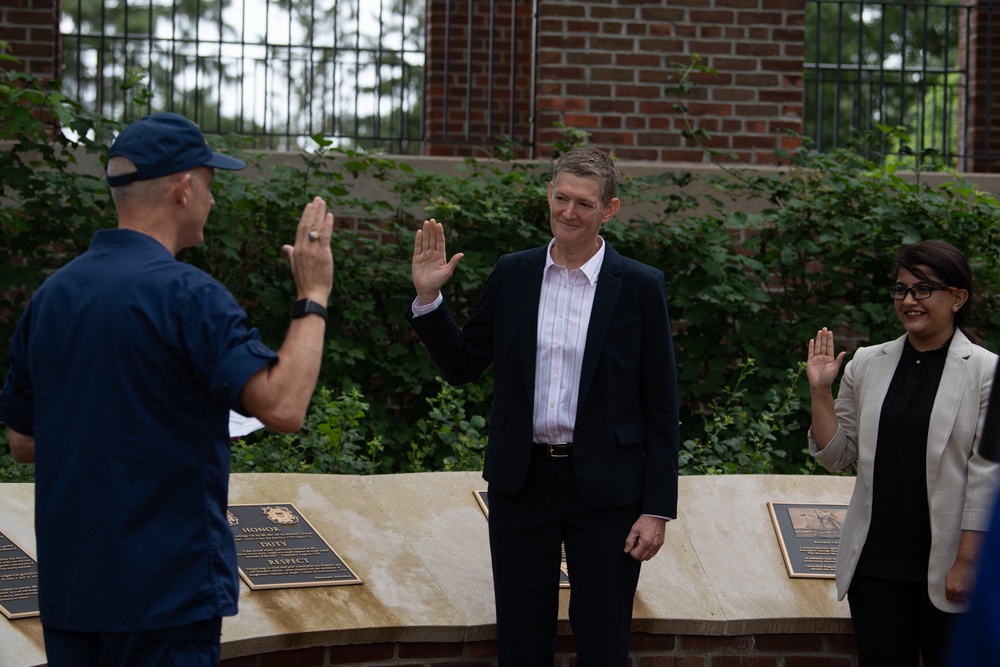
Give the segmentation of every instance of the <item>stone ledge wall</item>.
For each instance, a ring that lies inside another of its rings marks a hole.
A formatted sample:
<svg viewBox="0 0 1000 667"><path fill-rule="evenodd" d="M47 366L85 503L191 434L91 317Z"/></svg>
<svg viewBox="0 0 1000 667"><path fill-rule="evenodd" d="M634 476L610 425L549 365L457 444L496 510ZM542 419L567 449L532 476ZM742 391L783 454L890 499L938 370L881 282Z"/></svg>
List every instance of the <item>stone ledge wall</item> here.
<svg viewBox="0 0 1000 667"><path fill-rule="evenodd" d="M711 636L633 633L630 667L857 667L854 635L822 634L802 634ZM497 667L495 641L457 643L401 642L308 648L223 660L220 667L327 667L353 665L359 667ZM572 637L559 637L554 667L575 667Z"/></svg>

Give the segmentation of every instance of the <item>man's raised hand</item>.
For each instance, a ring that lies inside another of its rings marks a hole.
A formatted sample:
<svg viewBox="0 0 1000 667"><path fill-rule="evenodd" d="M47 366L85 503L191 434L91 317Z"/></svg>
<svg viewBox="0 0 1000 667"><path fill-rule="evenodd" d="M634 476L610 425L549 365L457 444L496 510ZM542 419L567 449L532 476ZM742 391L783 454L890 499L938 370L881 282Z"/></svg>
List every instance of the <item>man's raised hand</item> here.
<svg viewBox="0 0 1000 667"><path fill-rule="evenodd" d="M442 287L450 278L464 254L458 252L449 260L447 259L443 226L433 219L423 221L422 228L417 230L416 235L411 270L413 282L421 305L426 305L435 301Z"/></svg>

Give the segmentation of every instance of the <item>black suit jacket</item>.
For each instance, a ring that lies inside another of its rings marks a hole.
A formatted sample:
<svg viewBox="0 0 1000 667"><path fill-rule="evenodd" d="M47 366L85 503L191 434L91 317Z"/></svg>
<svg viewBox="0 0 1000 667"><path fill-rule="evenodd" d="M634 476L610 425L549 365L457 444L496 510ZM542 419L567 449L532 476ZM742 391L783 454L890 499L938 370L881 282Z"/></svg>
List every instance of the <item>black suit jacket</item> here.
<svg viewBox="0 0 1000 667"><path fill-rule="evenodd" d="M663 272L621 256L608 244L598 279L582 367L575 427L573 464L579 490L590 505L603 508L639 503L641 513L676 518L679 429L675 364ZM428 315L409 319L448 382L458 386L478 378L491 362L494 366L494 396L484 470L492 491L509 494L521 489L527 474L531 449L538 310L547 245L501 257L488 280L476 310L461 330L445 304Z"/></svg>

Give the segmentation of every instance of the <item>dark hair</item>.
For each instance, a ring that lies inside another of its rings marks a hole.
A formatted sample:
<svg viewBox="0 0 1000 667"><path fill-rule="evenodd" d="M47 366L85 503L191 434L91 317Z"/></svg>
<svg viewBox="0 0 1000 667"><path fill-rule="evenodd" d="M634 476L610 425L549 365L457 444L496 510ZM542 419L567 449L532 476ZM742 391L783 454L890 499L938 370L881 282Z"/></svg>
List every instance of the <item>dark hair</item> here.
<svg viewBox="0 0 1000 667"><path fill-rule="evenodd" d="M947 286L953 286L967 291L968 298L954 317L954 323L972 342L981 345L982 341L978 335L967 328L967 323L971 309L974 293L973 280L969 264L964 254L955 247L947 243L933 240L927 240L903 248L898 255L894 274L898 276L900 269L905 269L920 279L932 283L936 280ZM933 279L927 272L933 273Z"/></svg>
<svg viewBox="0 0 1000 667"><path fill-rule="evenodd" d="M594 179L599 182L602 200L601 204L606 205L617 196L617 191L620 181L620 175L614 161L607 153L591 147L577 147L570 150L559 158L554 167L552 181L555 182L560 174L565 172L581 177Z"/></svg>

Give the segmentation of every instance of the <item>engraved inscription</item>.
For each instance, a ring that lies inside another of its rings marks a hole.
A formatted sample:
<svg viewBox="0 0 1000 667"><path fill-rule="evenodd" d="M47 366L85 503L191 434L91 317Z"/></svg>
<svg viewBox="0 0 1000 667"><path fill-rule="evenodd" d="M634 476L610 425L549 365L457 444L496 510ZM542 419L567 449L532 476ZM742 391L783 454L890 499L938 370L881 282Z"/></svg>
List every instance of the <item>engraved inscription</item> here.
<svg viewBox="0 0 1000 667"><path fill-rule="evenodd" d="M39 615L38 594L38 579L37 562L0 531L0 612L9 619L25 618Z"/></svg>
<svg viewBox="0 0 1000 667"><path fill-rule="evenodd" d="M769 501L768 506L789 577L834 578L841 531L843 526L847 505L777 503Z"/></svg>
<svg viewBox="0 0 1000 667"><path fill-rule="evenodd" d="M235 505L229 507L230 524L236 544L240 575L251 589L264 588L280 588L325 585L356 584L362 582L292 504L276 505Z"/></svg>

